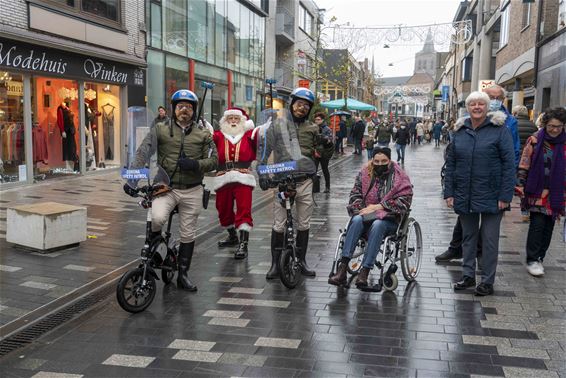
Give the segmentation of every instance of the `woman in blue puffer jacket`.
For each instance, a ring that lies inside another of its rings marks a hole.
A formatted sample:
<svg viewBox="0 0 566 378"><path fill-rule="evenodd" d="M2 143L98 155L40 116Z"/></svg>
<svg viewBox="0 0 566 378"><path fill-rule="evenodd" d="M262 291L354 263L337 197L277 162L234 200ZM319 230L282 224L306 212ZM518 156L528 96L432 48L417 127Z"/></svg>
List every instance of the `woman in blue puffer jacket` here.
<svg viewBox="0 0 566 378"><path fill-rule="evenodd" d="M488 112L490 100L487 94L480 92L473 92L466 98L466 105L469 117L461 119L456 123L453 141L447 149L447 159L444 196L446 202L459 216L463 230L463 278L454 284L454 290L462 290L476 285L475 277L477 240L480 232L483 244L482 269L482 280L475 290L476 295L492 295L497 263L500 227L503 211L508 209L514 193L515 177L515 157L512 136L504 124L507 116L502 111Z"/></svg>

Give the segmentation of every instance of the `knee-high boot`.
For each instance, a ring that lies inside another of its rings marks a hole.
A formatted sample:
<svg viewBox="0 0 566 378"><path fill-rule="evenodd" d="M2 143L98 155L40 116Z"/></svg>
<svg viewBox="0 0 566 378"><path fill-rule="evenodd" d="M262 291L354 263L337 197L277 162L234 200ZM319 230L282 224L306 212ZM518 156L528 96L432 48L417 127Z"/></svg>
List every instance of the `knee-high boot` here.
<svg viewBox="0 0 566 378"><path fill-rule="evenodd" d="M234 258L238 260L241 259L245 259L248 255L248 249L249 233L248 231L240 230L239 233L239 244L238 248L235 252L234 254Z"/></svg>
<svg viewBox="0 0 566 378"><path fill-rule="evenodd" d="M179 247L178 271L177 284L178 288L193 292L197 291L197 287L190 280L188 274L190 267L194 249L195 241L188 243L181 243Z"/></svg>
<svg viewBox="0 0 566 378"><path fill-rule="evenodd" d="M266 279L274 279L279 277L279 260L281 253L281 248L283 248L284 238L284 234L272 230L271 239L271 254L272 258L271 265L270 269L266 275Z"/></svg>
<svg viewBox="0 0 566 378"><path fill-rule="evenodd" d="M301 269L301 274L305 276L316 277L316 272L310 269L306 262L306 255L308 246L309 236L309 230L308 230L297 231L296 245L297 249L297 254L299 258L299 262Z"/></svg>

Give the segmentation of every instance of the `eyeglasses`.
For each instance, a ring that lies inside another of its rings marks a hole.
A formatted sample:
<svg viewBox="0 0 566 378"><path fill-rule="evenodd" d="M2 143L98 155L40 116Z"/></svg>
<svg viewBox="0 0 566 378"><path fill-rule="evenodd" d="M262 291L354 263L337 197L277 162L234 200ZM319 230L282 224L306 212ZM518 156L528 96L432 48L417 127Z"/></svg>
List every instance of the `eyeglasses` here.
<svg viewBox="0 0 566 378"><path fill-rule="evenodd" d="M177 104L176 107L177 110L188 109L193 110L193 108L191 104Z"/></svg>
<svg viewBox="0 0 566 378"><path fill-rule="evenodd" d="M294 106L298 108L309 109L311 108L310 104L306 103L295 102Z"/></svg>
<svg viewBox="0 0 566 378"><path fill-rule="evenodd" d="M559 129L564 128L565 125L563 124L557 125L547 124L546 127L550 128Z"/></svg>

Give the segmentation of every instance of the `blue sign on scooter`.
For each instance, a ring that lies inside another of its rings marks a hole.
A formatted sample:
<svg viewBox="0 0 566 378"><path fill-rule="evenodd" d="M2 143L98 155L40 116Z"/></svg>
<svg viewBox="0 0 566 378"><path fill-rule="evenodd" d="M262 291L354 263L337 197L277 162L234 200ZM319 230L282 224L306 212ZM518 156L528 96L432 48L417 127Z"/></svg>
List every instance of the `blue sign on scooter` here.
<svg viewBox="0 0 566 378"><path fill-rule="evenodd" d="M262 165L258 166L258 172L260 175L271 174L290 172L297 170L297 161L288 161L286 162L278 163L274 164Z"/></svg>
<svg viewBox="0 0 566 378"><path fill-rule="evenodd" d="M150 172L148 168L136 169L130 169L122 168L121 173L121 177L128 180L133 179L145 179L149 178L149 174Z"/></svg>

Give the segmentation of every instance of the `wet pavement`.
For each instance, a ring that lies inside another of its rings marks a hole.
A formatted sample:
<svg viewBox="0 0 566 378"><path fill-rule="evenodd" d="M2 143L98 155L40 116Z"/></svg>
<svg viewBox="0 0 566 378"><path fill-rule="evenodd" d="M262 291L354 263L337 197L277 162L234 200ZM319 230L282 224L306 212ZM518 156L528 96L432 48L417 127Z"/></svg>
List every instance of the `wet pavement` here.
<svg viewBox="0 0 566 378"><path fill-rule="evenodd" d="M344 207L356 173L367 159L351 155L332 161L332 193L316 195L317 206L312 221L308 260L318 277L306 280L294 290L287 290L279 281L267 282L264 277L270 262L271 203L266 193L254 191L254 229L250 238L250 255L246 261L235 261L229 251L217 249L216 243L223 235L217 224L213 203L200 217L196 251L190 275L199 288L197 294L177 291L174 283L165 287L160 281L155 301L144 313L132 315L123 311L116 302L113 291L92 308L28 345L0 359L1 376L26 377L135 377L274 376L289 377L408 376L429 377L504 376L551 377L566 376L566 320L565 247L558 225L555 230L552 245L545 261L546 276L534 279L525 271L524 262L527 223L523 223L516 203L503 220L495 295L479 299L470 292L454 293L450 284L460 278L460 262L436 264L433 257L446 249L456 217L444 204L441 194L439 171L442 164L442 150L428 145L407 149L406 168L415 187L412 216L420 222L424 238L424 253L421 271L415 283L408 286L398 271L399 286L394 292L366 293L333 287L327 284L339 230L349 221ZM114 175L97 175L0 192L0 284L0 331L6 332L118 276L138 255L143 239L145 213L121 191L121 183ZM43 255L15 248L4 241L6 208L17 203L40 202L46 200L88 206L88 235L96 236L74 249Z"/></svg>

